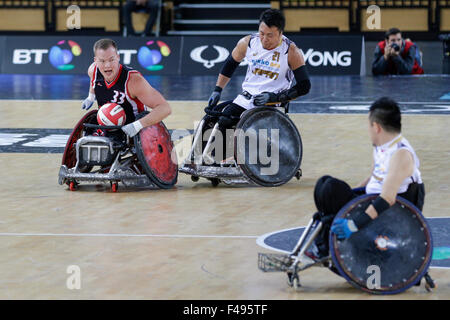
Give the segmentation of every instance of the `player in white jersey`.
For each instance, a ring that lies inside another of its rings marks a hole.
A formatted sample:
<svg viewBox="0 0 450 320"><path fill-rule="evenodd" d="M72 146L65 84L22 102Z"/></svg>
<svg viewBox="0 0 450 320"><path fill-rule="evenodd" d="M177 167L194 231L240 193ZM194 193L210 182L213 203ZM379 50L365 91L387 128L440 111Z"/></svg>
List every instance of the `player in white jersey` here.
<svg viewBox="0 0 450 320"><path fill-rule="evenodd" d="M322 177L317 181L314 192L314 198L320 219L324 226L311 250L306 254L314 259L328 255L328 238L330 230L330 225L334 217L341 208L356 196L366 193L375 193L379 195L366 210L353 219L336 219L331 228L331 232L335 233L339 239L346 239L353 233L366 226L371 220L376 218L395 203L397 195L402 197L413 203L419 210L423 209L425 192L419 168L419 160L414 150L409 143L401 134L401 115L399 107L394 100L384 97L374 102L370 108L368 123L368 129L371 141L374 147L373 156L374 160L370 176L359 185L361 193L357 193L356 189L352 190L349 185L345 182L329 176Z"/></svg>
<svg viewBox="0 0 450 320"><path fill-rule="evenodd" d="M226 128L230 128L237 123L240 116L245 110L264 105L277 105L288 102L309 92L311 86L303 55L294 43L283 35L285 19L281 11L274 9L269 9L261 13L258 33L240 39L225 63L218 77L215 88L208 102L208 109L215 111L222 111L222 116L218 117L219 130L224 134ZM242 91L231 104L218 104L222 90L228 83L238 65L245 57L249 64L246 76L242 86ZM295 77L296 83L293 87L292 82Z"/></svg>

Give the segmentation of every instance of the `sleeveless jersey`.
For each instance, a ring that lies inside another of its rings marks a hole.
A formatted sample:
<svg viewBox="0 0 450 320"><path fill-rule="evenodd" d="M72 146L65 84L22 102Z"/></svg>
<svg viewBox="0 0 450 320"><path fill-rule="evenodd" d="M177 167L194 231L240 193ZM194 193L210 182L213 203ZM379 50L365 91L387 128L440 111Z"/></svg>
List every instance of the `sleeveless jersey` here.
<svg viewBox="0 0 450 320"><path fill-rule="evenodd" d="M401 193L406 192L410 183L416 182L418 183L422 183L421 174L419 170L420 162L414 150L407 140L400 135L389 142L381 146L374 147L373 155L374 159L374 168L370 179L366 187L366 193L381 193L383 184L389 169L389 162L393 154L400 149L406 149L413 155L414 163L414 169L413 174L402 182L397 193Z"/></svg>
<svg viewBox="0 0 450 320"><path fill-rule="evenodd" d="M116 103L120 105L124 108L126 115L126 124L136 121L136 115L148 109L143 103L136 98L135 99L131 98L128 89L128 81L131 73L138 73L138 71L133 69L130 67L120 64L118 73L115 79L110 84L105 80L102 74L95 65L92 81L91 79L91 85L94 90L97 101L99 107L107 103Z"/></svg>
<svg viewBox="0 0 450 320"><path fill-rule="evenodd" d="M253 34L250 39L246 54L246 58L248 65L246 76L242 86L243 91L246 91L253 96L261 93L265 91L277 93L290 88L294 75L288 64L288 53L291 42L288 38L282 35L281 43L275 48L271 50L264 49L261 42L258 34ZM238 105L246 109L250 109L256 107L253 103L253 98L249 99L240 94L233 102Z"/></svg>

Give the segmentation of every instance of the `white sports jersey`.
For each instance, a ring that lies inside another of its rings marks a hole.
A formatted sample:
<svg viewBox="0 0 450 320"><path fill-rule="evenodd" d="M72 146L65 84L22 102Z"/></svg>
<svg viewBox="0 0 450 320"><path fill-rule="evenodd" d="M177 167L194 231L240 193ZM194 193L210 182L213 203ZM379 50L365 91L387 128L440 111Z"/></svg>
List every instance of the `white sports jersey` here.
<svg viewBox="0 0 450 320"><path fill-rule="evenodd" d="M371 178L366 186L366 193L381 193L383 184L389 169L389 162L393 154L400 149L406 149L413 155L414 161L414 170L412 175L404 180L401 184L398 193L404 193L408 188L409 184L413 182L422 183L421 174L419 170L420 162L414 150L407 140L400 135L382 146L374 147L373 158L374 156L374 167Z"/></svg>
<svg viewBox="0 0 450 320"><path fill-rule="evenodd" d="M253 96L261 93L265 91L277 93L290 88L293 78L293 73L288 64L288 52L291 42L288 38L282 35L281 43L275 48L271 50L264 49L261 42L258 34L253 34L250 39L246 54L246 58L248 62L248 67L246 76L242 86L243 91L246 91ZM249 99L240 94L233 102L238 105L246 109L250 109L256 107L253 103L253 98Z"/></svg>

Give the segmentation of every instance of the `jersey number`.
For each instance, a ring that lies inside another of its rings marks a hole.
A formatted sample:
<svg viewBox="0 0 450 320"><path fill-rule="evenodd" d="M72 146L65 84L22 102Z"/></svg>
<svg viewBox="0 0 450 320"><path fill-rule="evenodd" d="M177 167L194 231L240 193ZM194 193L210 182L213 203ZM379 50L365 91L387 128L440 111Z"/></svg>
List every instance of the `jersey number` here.
<svg viewBox="0 0 450 320"><path fill-rule="evenodd" d="M117 91L118 90L114 90L114 94L115 93L112 101L111 101L112 103L123 104L125 101L125 93ZM120 99L119 96L119 94L120 95ZM118 100L119 97L119 101Z"/></svg>
<svg viewBox="0 0 450 320"><path fill-rule="evenodd" d="M279 62L280 54L279 52L274 52L274 53L272 57L272 61L276 61Z"/></svg>

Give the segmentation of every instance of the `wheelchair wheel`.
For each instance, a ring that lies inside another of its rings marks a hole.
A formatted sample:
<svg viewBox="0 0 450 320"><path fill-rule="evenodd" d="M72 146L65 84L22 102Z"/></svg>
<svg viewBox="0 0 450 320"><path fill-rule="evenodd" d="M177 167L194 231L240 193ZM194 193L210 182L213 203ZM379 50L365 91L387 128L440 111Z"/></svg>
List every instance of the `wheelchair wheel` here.
<svg viewBox="0 0 450 320"><path fill-rule="evenodd" d="M80 139L85 133L85 131L82 124L86 123L97 124L96 116L98 110L92 110L85 114L79 121L74 128L66 144L62 159L62 165L66 165L68 169L69 168L73 168L76 164L77 160L76 155L75 145L78 139ZM89 172L91 168L89 166L85 168L80 168L80 172Z"/></svg>
<svg viewBox="0 0 450 320"><path fill-rule="evenodd" d="M278 110L272 107L261 107L248 110L242 116L236 127L235 136L235 158L243 171L250 179L259 185L269 187L273 187L283 185L293 178L299 170L301 164L303 147L300 133L290 118ZM262 160L261 156L268 157Z"/></svg>
<svg viewBox="0 0 450 320"><path fill-rule="evenodd" d="M178 172L178 167L176 155L171 137L168 130L162 122L143 129L134 137L134 143L138 160L144 171L151 181L160 188L167 189L172 187L177 182Z"/></svg>
<svg viewBox="0 0 450 320"><path fill-rule="evenodd" d="M420 211L412 203L398 196L396 203L365 227L344 241L339 241L334 234L330 234L329 242L332 260L334 265L342 276L355 287L364 291L375 294L396 294L404 291L414 285L426 274L431 262L433 244L430 229ZM378 195L370 194L357 197L342 208L335 218L351 218L356 214L365 210Z"/></svg>

